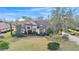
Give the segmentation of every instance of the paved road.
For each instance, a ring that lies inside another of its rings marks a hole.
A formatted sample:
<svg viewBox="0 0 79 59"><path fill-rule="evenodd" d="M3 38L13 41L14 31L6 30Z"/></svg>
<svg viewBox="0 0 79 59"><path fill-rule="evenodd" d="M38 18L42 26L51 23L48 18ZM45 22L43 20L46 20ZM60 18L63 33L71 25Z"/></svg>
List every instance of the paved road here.
<svg viewBox="0 0 79 59"><path fill-rule="evenodd" d="M76 43L77 44L79 44L79 37L77 37L73 35L63 32L62 31L62 35L65 34L67 34L69 36L69 40Z"/></svg>

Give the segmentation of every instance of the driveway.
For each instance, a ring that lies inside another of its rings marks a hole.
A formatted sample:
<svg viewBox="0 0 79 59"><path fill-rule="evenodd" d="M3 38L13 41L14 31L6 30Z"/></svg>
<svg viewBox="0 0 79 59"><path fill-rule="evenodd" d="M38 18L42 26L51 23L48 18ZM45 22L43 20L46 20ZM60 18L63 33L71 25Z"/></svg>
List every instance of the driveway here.
<svg viewBox="0 0 79 59"><path fill-rule="evenodd" d="M69 37L69 41L76 42L74 43L79 44L79 37L77 37L68 33L62 32L62 36L63 34L67 34Z"/></svg>

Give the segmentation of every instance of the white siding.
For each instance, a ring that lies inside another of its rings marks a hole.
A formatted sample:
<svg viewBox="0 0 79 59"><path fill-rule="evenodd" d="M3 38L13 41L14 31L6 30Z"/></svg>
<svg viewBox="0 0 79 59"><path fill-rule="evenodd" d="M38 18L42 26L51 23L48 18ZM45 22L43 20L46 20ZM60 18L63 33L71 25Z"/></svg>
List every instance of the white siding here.
<svg viewBox="0 0 79 59"><path fill-rule="evenodd" d="M36 31L39 35L40 33L40 29L37 29Z"/></svg>
<svg viewBox="0 0 79 59"><path fill-rule="evenodd" d="M36 31L37 30L37 26L32 26L32 31Z"/></svg>
<svg viewBox="0 0 79 59"><path fill-rule="evenodd" d="M26 30L26 31L31 30L32 30L32 26L31 25L27 25L25 26ZM29 27L30 27L30 29L26 28Z"/></svg>
<svg viewBox="0 0 79 59"><path fill-rule="evenodd" d="M27 30L32 30L32 33L34 31L38 33L39 35L40 33L40 29L39 27L38 29L36 25L31 26L33 25L26 25L25 27L27 32L29 31ZM45 29L42 29L41 31L44 32L45 32ZM30 29L26 28L29 27L30 27ZM23 29L23 31L24 31L24 30Z"/></svg>

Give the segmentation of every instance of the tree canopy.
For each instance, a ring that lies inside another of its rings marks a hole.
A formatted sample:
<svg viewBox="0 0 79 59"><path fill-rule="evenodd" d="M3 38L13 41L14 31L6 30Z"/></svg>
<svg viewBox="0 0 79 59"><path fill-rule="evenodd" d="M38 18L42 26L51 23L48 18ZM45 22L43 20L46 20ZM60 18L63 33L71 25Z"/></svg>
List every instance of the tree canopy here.
<svg viewBox="0 0 79 59"><path fill-rule="evenodd" d="M74 28L74 13L72 12L74 12L72 8L59 7L54 7L56 8L52 8L51 16L52 15L50 22L49 20L50 25L51 23L54 28L55 29L59 31L65 29L65 30L69 27Z"/></svg>

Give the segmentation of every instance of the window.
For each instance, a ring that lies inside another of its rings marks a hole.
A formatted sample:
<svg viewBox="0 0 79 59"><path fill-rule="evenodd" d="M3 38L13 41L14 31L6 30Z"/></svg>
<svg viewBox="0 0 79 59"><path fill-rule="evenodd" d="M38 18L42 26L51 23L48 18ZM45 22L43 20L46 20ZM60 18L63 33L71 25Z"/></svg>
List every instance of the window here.
<svg viewBox="0 0 79 59"><path fill-rule="evenodd" d="M27 29L30 29L30 27L27 27Z"/></svg>
<svg viewBox="0 0 79 59"><path fill-rule="evenodd" d="M38 26L37 28L39 28Z"/></svg>

